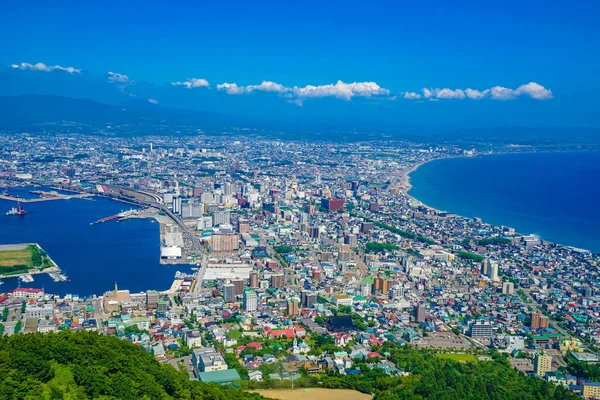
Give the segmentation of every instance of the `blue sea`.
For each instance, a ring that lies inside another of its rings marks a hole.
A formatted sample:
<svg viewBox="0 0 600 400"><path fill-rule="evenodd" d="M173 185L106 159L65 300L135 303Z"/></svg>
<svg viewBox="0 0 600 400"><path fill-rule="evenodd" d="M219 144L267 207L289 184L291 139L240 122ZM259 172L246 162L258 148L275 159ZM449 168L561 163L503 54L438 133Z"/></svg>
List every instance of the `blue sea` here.
<svg viewBox="0 0 600 400"><path fill-rule="evenodd" d="M22 287L44 288L46 292L63 295L68 293L82 296L100 295L113 288L117 281L119 288L139 292L149 289L166 290L171 286L176 271L190 272L190 265L160 265L159 223L149 219L131 219L118 223L115 220L90 226L93 221L130 209L130 205L94 196L93 200L72 199L21 204L28 213L24 216L5 216L6 211L15 206L15 202L0 200L0 244L10 244L36 242L42 247L70 279L69 283L54 283L47 274L34 275L34 283L21 283ZM0 286L0 293L17 287L18 279L4 279L4 284ZM30 188L9 188L9 194L17 194L24 198L31 197Z"/></svg>
<svg viewBox="0 0 600 400"><path fill-rule="evenodd" d="M549 241L590 250L600 254L600 152L566 152L561 153L538 153L491 155L466 158L455 158L436 160L423 165L410 175L412 187L409 194L431 207L469 217L478 217L492 224L509 226L524 234L535 234Z"/></svg>

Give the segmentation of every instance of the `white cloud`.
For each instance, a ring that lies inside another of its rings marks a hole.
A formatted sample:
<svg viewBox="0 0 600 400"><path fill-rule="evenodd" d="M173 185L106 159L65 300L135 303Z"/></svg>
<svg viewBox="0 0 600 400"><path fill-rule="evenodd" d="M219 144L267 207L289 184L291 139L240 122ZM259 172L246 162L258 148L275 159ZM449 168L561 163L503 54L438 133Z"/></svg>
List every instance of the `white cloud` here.
<svg viewBox="0 0 600 400"><path fill-rule="evenodd" d="M521 86L515 90L515 94L519 95L526 94L534 99L541 100L553 99L552 91L540 85L535 82L530 82Z"/></svg>
<svg viewBox="0 0 600 400"><path fill-rule="evenodd" d="M232 95L236 95L258 91L278 93L284 95L294 103L300 105L304 99L311 98L334 97L349 100L354 96L365 97L384 95L389 95L389 90L382 88L374 82L363 82L345 83L339 80L336 84L318 85L309 85L302 87L295 86L291 88L275 82L269 81L264 81L258 85L239 86L235 83L225 83L217 85L217 89L224 91Z"/></svg>
<svg viewBox="0 0 600 400"><path fill-rule="evenodd" d="M209 83L206 79L200 78L191 78L182 82L180 81L175 82L171 82L171 85L176 86L183 86L188 89L206 87L210 87Z"/></svg>
<svg viewBox="0 0 600 400"><path fill-rule="evenodd" d="M257 91L274 92L282 94L290 91L290 89L278 83L270 81L264 81L259 85L250 85L245 87L245 91L248 92Z"/></svg>
<svg viewBox="0 0 600 400"><path fill-rule="evenodd" d="M72 74L75 73L80 73L82 69L78 69L73 67L63 67L59 65L51 66L45 64L41 62L34 64L27 63L13 64L11 66L13 69L30 70L50 72L55 70L59 70L67 72Z"/></svg>
<svg viewBox="0 0 600 400"><path fill-rule="evenodd" d="M149 100L148 98L148 102L152 103L150 104L155 104L155 105L159 104L159 101L155 99L150 98Z"/></svg>
<svg viewBox="0 0 600 400"><path fill-rule="evenodd" d="M467 98L477 100L488 98L495 100L508 100L516 98L520 96L528 96L534 99L541 100L553 99L552 91L535 82L530 82L520 86L516 89L512 89L500 86L496 86L489 89L479 90L468 88L464 89L434 88L436 89L426 88L422 88L422 97L428 99L463 99ZM404 99L419 100L418 93L410 92L404 92Z"/></svg>
<svg viewBox="0 0 600 400"><path fill-rule="evenodd" d="M417 100L421 98L421 95L417 93L413 92L407 92L403 93L403 99Z"/></svg>
<svg viewBox="0 0 600 400"><path fill-rule="evenodd" d="M245 87L241 86L239 86L235 83L225 83L221 84L218 84L216 89L224 91L228 94L233 95L241 94L245 93Z"/></svg>
<svg viewBox="0 0 600 400"><path fill-rule="evenodd" d="M476 90L469 88L465 89L465 93L468 98L478 100L483 98L487 96L488 95L490 90L488 89L482 91Z"/></svg>
<svg viewBox="0 0 600 400"><path fill-rule="evenodd" d="M121 83L125 84L132 83L135 82L132 80L126 75L110 71L109 73L108 71L108 78L109 82L114 83Z"/></svg>
<svg viewBox="0 0 600 400"><path fill-rule="evenodd" d="M459 88L454 90L447 88L440 89L440 88L431 89L427 88L423 88L422 91L425 98L449 99L465 99L465 92Z"/></svg>
<svg viewBox="0 0 600 400"><path fill-rule="evenodd" d="M340 80L335 84L330 84L317 86L309 85L302 87L298 87L296 86L292 88L292 93L295 97L304 98L334 97L349 100L354 96L365 97L384 95L389 95L390 91L380 87L376 82L363 82L345 83Z"/></svg>
<svg viewBox="0 0 600 400"><path fill-rule="evenodd" d="M490 89L491 97L492 99L499 100L507 100L512 99L516 97L515 91L511 89L504 87L499 86L495 86Z"/></svg>

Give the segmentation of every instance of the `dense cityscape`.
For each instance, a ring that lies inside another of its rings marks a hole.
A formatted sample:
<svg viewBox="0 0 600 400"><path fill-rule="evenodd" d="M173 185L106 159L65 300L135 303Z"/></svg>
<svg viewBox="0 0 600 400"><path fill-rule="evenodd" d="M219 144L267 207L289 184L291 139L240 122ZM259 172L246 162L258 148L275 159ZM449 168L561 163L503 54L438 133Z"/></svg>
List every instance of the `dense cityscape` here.
<svg viewBox="0 0 600 400"><path fill-rule="evenodd" d="M0 183L3 199L20 201L14 218L26 218L28 201L78 202L98 196L122 202L127 211L95 222L109 224L139 218L159 221L161 262L174 271L174 280L137 294L117 283L94 296L57 295L26 281L39 273L52 273L57 281L68 279L40 248L42 263L10 271L2 264L3 279L21 279L24 284L0 296L2 334L93 331L137 344L159 362L171 364L194 380L251 389L279 388L307 384L311 375L358 377L376 369L391 378L408 379L415 371L397 361L395 348L405 346L464 364L504 357L513 369L589 399L600 397L598 342L600 338L598 268L600 256L584 249L548 242L528 233L431 208L409 195L409 174L422 164L439 158L476 156L495 152L552 151L547 148L464 143L424 144L407 140L344 142L278 140L255 135L114 137L71 134L17 134L0 136ZM15 187L31 187L39 198L20 199L11 192ZM193 273L176 272L179 264L193 264Z"/></svg>

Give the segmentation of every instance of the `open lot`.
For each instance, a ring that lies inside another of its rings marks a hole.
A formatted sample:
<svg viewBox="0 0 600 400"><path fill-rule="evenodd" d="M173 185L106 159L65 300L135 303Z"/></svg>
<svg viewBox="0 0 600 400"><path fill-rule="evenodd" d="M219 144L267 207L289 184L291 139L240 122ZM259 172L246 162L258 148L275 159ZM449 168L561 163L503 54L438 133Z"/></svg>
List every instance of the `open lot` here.
<svg viewBox="0 0 600 400"><path fill-rule="evenodd" d="M371 395L352 390L344 389L307 388L305 389L276 389L260 390L252 391L262 395L268 398L284 400L304 400L308 399L315 400L363 400L372 399Z"/></svg>

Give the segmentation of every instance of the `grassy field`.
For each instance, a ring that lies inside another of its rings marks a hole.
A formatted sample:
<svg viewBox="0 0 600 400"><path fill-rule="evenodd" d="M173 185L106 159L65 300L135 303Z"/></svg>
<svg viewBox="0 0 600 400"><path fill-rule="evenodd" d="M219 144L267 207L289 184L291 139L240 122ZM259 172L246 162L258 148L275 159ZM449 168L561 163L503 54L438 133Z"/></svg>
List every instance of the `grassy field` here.
<svg viewBox="0 0 600 400"><path fill-rule="evenodd" d="M475 362L476 360L475 356L474 356L470 354L455 354L450 353L446 354L437 354L437 356L441 358L448 359L459 362Z"/></svg>
<svg viewBox="0 0 600 400"><path fill-rule="evenodd" d="M284 400L355 400L367 400L372 398L372 395L361 393L357 391L345 389L334 389L312 388L308 388L306 389L278 389L258 390L252 391L262 395L268 398Z"/></svg>
<svg viewBox="0 0 600 400"><path fill-rule="evenodd" d="M0 274L13 274L26 272L31 269L36 268L43 269L52 266L52 264L45 253L37 246L33 245L7 245L0 249Z"/></svg>
<svg viewBox="0 0 600 400"><path fill-rule="evenodd" d="M18 250L0 251L0 267L8 267L16 265L24 265L30 268L33 266L32 257L32 250L28 247L22 250Z"/></svg>

